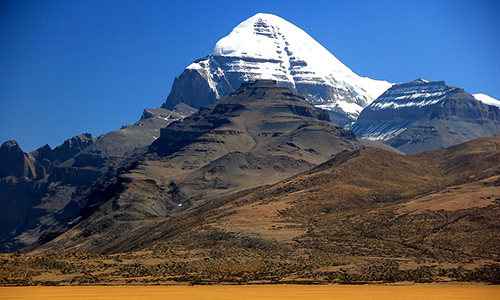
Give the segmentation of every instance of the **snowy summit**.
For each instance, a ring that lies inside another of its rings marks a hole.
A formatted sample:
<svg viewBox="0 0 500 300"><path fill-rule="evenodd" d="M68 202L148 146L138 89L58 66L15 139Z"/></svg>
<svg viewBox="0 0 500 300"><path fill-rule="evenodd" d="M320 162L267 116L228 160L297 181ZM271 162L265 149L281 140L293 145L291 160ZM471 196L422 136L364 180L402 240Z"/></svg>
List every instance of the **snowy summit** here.
<svg viewBox="0 0 500 300"><path fill-rule="evenodd" d="M240 86L242 82L260 79L275 79L279 85L291 88L304 95L308 101L315 105L330 111L334 120L342 124L356 119L362 109L390 87L391 83L358 76L321 45L305 32L293 24L275 15L259 13L241 23L227 36L217 42L212 53L206 57L198 60L187 67L183 74L177 78L166 104L166 108L184 100L189 105L196 107L197 99L189 99L197 96L192 89L200 91L201 86L192 86L189 95L181 91L176 91L176 84L185 87L190 84L185 80L196 81L201 76L206 83L213 101L226 95Z"/></svg>

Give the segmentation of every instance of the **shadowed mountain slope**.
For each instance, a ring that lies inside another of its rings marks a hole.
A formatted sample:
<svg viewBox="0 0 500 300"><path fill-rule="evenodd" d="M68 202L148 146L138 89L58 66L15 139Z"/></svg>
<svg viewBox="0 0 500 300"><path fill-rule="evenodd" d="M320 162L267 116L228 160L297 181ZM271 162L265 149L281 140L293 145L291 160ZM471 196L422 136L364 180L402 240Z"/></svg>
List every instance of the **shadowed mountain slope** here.
<svg viewBox="0 0 500 300"><path fill-rule="evenodd" d="M76 282L113 282L132 279L147 283L170 282L211 283L261 283L265 282L332 283L473 281L498 283L500 243L500 138L484 138L446 149L407 156L372 148L344 152L311 170L275 184L216 198L162 218L137 219L133 221L116 208L123 204L124 193L129 193L133 185L140 187L150 200L163 192L148 181L122 182L121 196L100 205L99 210L64 234L31 252L35 257L8 257L4 260L7 272L38 268L36 262L44 262L42 272L58 274L69 267L90 270L86 277L75 277ZM64 254L59 251L93 252L114 255ZM136 202L154 209L156 203L135 198ZM110 186L99 194L116 193ZM105 265L106 269L96 269L95 265ZM180 195L173 187L169 193ZM46 263L53 263L54 267L47 267Z"/></svg>
<svg viewBox="0 0 500 300"><path fill-rule="evenodd" d="M123 221L112 207L121 204L123 195L108 202L93 216L62 236L38 248L34 253L66 250L111 253L145 250L163 251L169 249L192 249L193 253L206 253L245 237L252 237L260 246L249 248L239 246L227 255L234 258L258 251L274 257L277 252L286 249L288 259L299 261L304 253L314 253L309 260L301 260L305 265L320 267L313 257L324 259L325 265L335 257L355 261L354 257L364 257L455 262L498 259L500 230L498 221L500 216L500 138L485 138L446 149L408 156L373 148L367 148L344 152L311 170L270 186L240 192L195 205L184 211L162 218L136 220L135 226ZM144 182L132 181L132 185L149 191L151 197L162 190ZM131 192L130 184L126 192Z"/></svg>
<svg viewBox="0 0 500 300"><path fill-rule="evenodd" d="M180 119L196 111L182 104L173 111L158 108L145 110L140 120L119 130L95 138L88 134L82 134L67 140L61 145L53 149L47 145L29 153L24 153L14 140L4 143L0 149L0 202L3 208L0 212L0 252L8 252L17 250L42 238L44 234L56 228L64 227L78 215L93 188L99 185L102 181L115 175L124 161L135 153L137 149L149 146L160 134L160 129L173 121Z"/></svg>
<svg viewBox="0 0 500 300"><path fill-rule="evenodd" d="M203 108L197 113L161 130L161 136L150 146L150 152L101 187L89 200L85 217L90 217L78 227L86 228L61 249L93 251L106 251L127 239L127 235L120 234L124 231L130 232L160 221L165 218L210 202L224 195L273 183L309 169L342 151L358 149L363 146L351 132L330 122L326 112L311 105L300 95L288 89L277 86L275 81L263 80L246 84L223 99ZM73 235L80 229L75 229Z"/></svg>

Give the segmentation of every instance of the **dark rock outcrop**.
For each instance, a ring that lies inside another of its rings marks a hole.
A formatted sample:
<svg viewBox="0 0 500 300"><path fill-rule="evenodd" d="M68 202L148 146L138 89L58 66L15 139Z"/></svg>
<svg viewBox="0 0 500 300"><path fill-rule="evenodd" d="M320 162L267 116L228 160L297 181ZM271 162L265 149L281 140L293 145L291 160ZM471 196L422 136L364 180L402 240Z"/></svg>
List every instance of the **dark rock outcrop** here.
<svg viewBox="0 0 500 300"><path fill-rule="evenodd" d="M87 200L93 189L99 187L101 182L116 175L126 160L130 158L139 149L147 146L160 135L160 129L173 121L182 119L196 110L186 105L179 105L175 111L171 111L159 108L145 110L139 121L121 129L99 137L93 137L89 134L82 134L69 139L53 150L47 145L29 153L24 153L15 141L5 142L0 148L0 204L3 208L0 212L0 252L12 252L35 242L40 238L46 241L67 229L66 224L77 217L80 211L86 204Z"/></svg>
<svg viewBox="0 0 500 300"><path fill-rule="evenodd" d="M0 177L5 177L9 176L18 177L25 177L32 178L36 176L36 173L33 165L28 158L28 154L24 153L19 146L16 141L11 140L6 142L1 145L0 150Z"/></svg>
<svg viewBox="0 0 500 300"><path fill-rule="evenodd" d="M55 156L59 162L64 162L71 158L94 143L96 138L91 135L92 134L86 133L74 137L67 140L61 145L57 147L53 150Z"/></svg>

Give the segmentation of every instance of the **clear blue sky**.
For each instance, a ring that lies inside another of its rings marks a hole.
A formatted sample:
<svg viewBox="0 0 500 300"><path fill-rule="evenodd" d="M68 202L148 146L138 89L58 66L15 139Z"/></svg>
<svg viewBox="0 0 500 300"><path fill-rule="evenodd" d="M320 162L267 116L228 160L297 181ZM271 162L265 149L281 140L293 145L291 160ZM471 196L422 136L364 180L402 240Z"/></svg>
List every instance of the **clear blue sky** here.
<svg viewBox="0 0 500 300"><path fill-rule="evenodd" d="M24 151L32 151L47 143L53 148L72 136L87 132L97 136L139 120L143 109L161 106L170 91L173 80L191 62L210 53L218 40L226 35L239 23L259 12L273 13L302 28L357 74L393 82L406 82L421 77L430 80L445 80L447 84L461 87L471 93L485 93L500 100L500 1L461 0L407 1L279 1L196 1L192 0L174 1L52 0L0 0L0 143L15 138Z"/></svg>

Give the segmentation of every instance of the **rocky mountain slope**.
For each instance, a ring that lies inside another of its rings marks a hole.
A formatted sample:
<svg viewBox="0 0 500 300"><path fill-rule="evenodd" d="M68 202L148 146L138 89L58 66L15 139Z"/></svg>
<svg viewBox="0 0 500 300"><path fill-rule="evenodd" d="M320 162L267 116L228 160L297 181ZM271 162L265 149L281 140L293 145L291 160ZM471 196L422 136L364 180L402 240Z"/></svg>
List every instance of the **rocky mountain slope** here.
<svg viewBox="0 0 500 300"><path fill-rule="evenodd" d="M176 77L170 94L162 107L170 109L179 103L185 103L195 108L199 108L227 95L236 89L244 82L259 79L269 79L277 81L279 85L289 88L303 95L310 103L329 111L333 122L343 125L356 119L360 111L378 96L391 86L390 83L359 76L353 72L304 31L283 19L274 15L260 13L241 23L227 36L218 41L212 53L206 57L197 60L188 66L180 76Z"/></svg>
<svg viewBox="0 0 500 300"><path fill-rule="evenodd" d="M4 142L0 149L0 197L3 208L0 212L0 252L14 251L38 240L46 232L65 225L77 217L91 190L106 178L114 176L122 163L138 149L150 145L160 134L160 129L173 121L181 119L195 111L191 108L181 105L174 112L159 108L145 110L140 121L102 136L93 137L89 134L83 134L69 139L59 146L53 149L46 145L30 153L24 153L15 141Z"/></svg>
<svg viewBox="0 0 500 300"><path fill-rule="evenodd" d="M363 110L356 122L348 127L360 138L383 142L396 148L406 153L415 153L444 148L481 137L500 135L500 112L498 107L485 104L476 100L474 96L457 87L448 86L443 82L428 82L422 78L412 82L394 85Z"/></svg>
<svg viewBox="0 0 500 300"><path fill-rule="evenodd" d="M420 282L459 280L498 282L499 237L500 195L500 138L492 136L441 150L412 155L402 155L374 148L366 148L343 152L315 168L275 184L222 197L168 216L140 222L141 226L127 227L118 213L111 219L102 218L106 212L102 210L58 238L38 248L33 253L74 250L101 253L136 253L125 255L103 256L99 260L124 259L108 267L122 270L118 273L139 280L154 279L158 282L165 281L200 283L235 282L320 282L354 283L411 281ZM91 277L96 282L112 282L117 274L104 271ZM68 261L69 256L44 255L45 261ZM107 203L108 211L122 203L122 196ZM112 239L104 233L111 227L120 235ZM138 261L148 261L148 268L140 268ZM121 230L115 228L121 221Z"/></svg>
<svg viewBox="0 0 500 300"><path fill-rule="evenodd" d="M129 237L122 232L138 231L169 216L207 204L222 196L276 182L307 170L340 152L364 147L363 143L357 140L353 133L331 122L326 112L311 105L300 95L286 88L277 86L275 81L262 80L246 84L224 98L208 106L201 108L199 112L161 130L161 136L151 146L149 152L127 167L117 177L110 180L91 196L81 214L84 218L82 225L67 234L77 235L58 246L69 251L93 251L98 248L106 252L121 246ZM64 240L65 233L57 240Z"/></svg>

